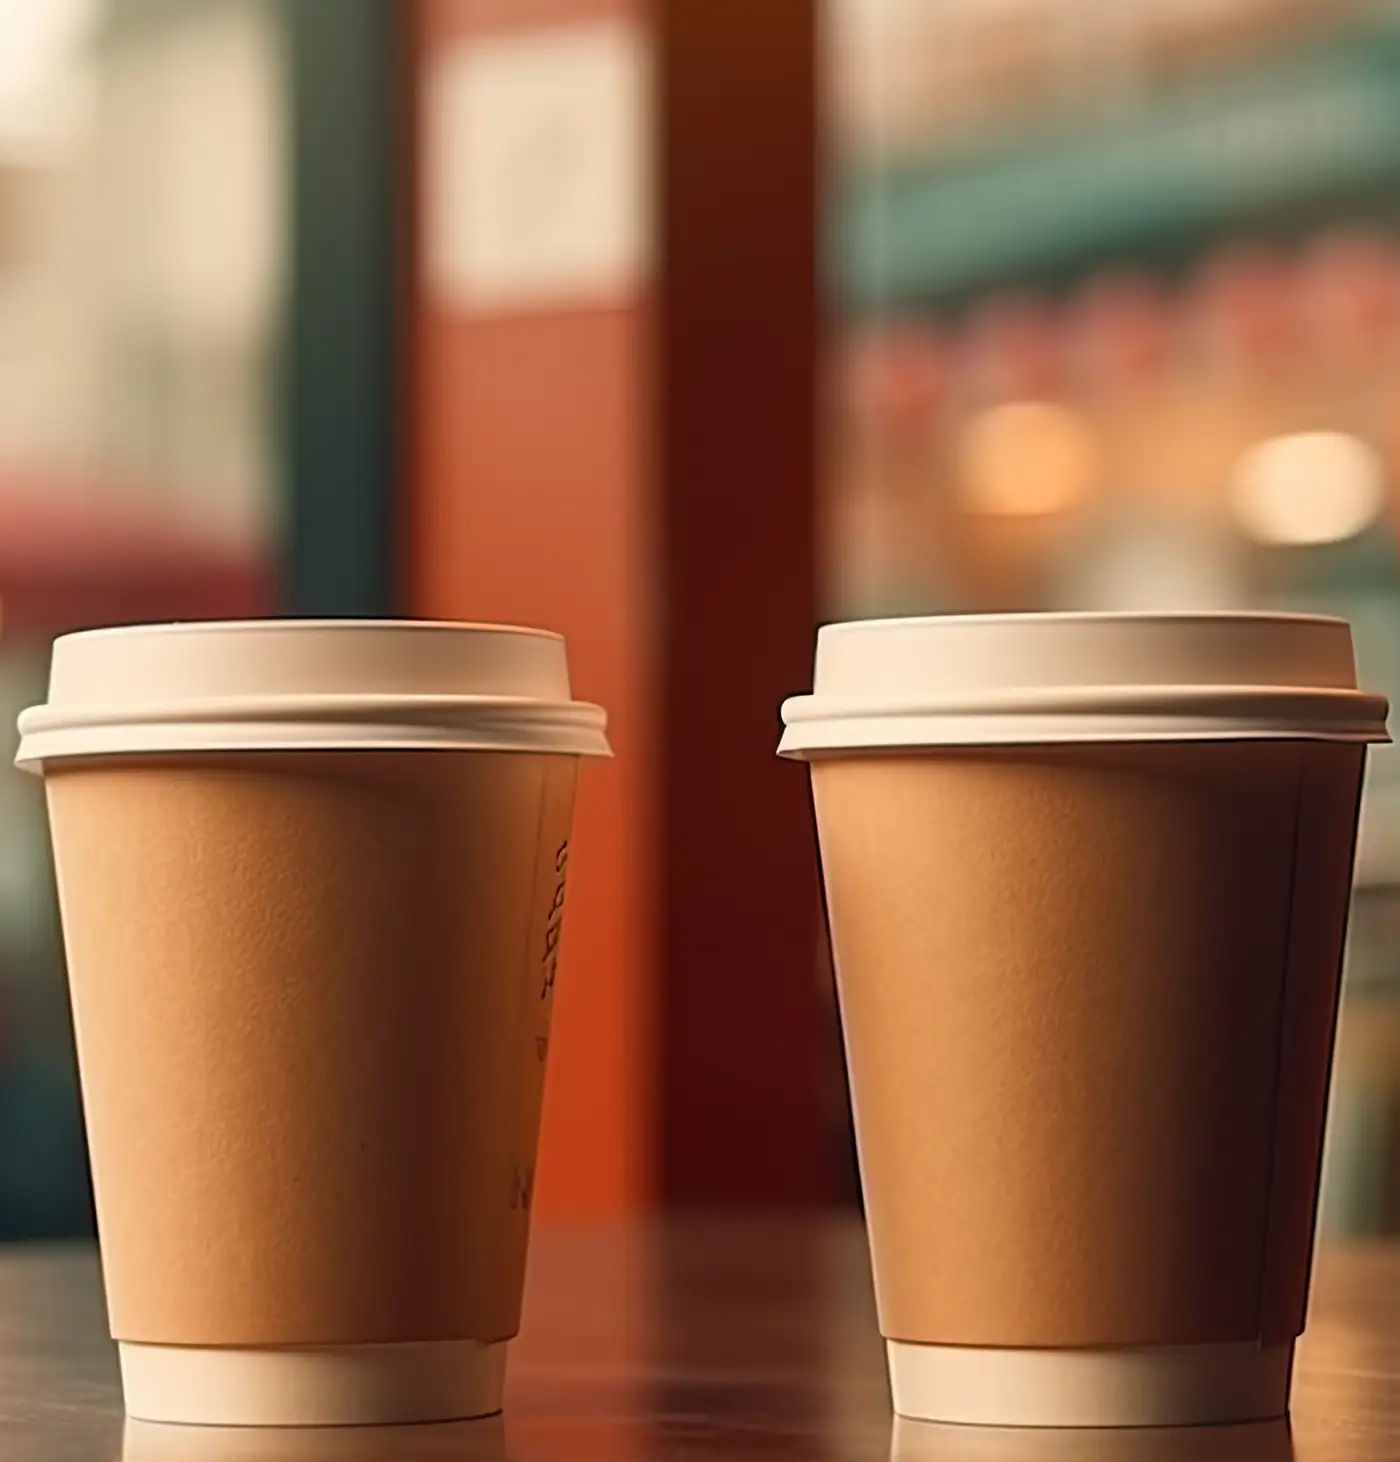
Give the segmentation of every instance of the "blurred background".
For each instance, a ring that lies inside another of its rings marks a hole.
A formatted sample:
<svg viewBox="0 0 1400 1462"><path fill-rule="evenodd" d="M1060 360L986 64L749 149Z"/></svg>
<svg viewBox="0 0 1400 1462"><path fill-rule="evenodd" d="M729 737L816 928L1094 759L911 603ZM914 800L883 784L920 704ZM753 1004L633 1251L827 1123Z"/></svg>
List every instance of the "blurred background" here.
<svg viewBox="0 0 1400 1462"><path fill-rule="evenodd" d="M1400 6L1360 0L1158 0L1135 6L1043 0L835 0L830 55L834 190L827 243L842 325L829 389L834 465L826 477L825 614L836 617L973 610L1254 608L1327 612L1353 621L1362 678L1395 698L1400 685L1400 592L1395 491L1400 460ZM1392 1231L1400 1220L1397 880L1400 876L1400 765L1389 747L1370 760L1330 1158L1325 1224L1336 1233Z"/></svg>
<svg viewBox="0 0 1400 1462"><path fill-rule="evenodd" d="M68 628L141 618L265 613L274 605L282 511L272 416L285 256L284 113L277 49L265 5L55 2L0 7L0 698L7 750L15 711L44 687L48 642ZM42 800L25 780L8 771L0 775L0 1239L76 1233L89 1227L87 1185Z"/></svg>
<svg viewBox="0 0 1400 1462"><path fill-rule="evenodd" d="M1325 610L1354 622L1365 683L1400 695L1400 4L1375 0L718 0L48 0L0 7L0 750L7 765L15 711L41 696L52 636L84 625L205 616L406 613L544 623L569 635L577 693L610 706L620 759L586 787L540 1205L575 1217L684 1204L852 1204L856 1188L804 778L772 760L778 700L807 684L814 623L868 615L1047 608ZM0 1240L87 1233L89 1200L41 789L0 769ZM1400 1232L1400 758L1375 754L1367 790L1324 1210L1332 1234Z"/></svg>

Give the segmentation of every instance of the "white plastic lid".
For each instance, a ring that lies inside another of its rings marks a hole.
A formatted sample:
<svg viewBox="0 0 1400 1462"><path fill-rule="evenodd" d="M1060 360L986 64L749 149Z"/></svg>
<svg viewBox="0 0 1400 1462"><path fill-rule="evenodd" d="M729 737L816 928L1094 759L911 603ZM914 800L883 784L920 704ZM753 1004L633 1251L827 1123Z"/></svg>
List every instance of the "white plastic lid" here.
<svg viewBox="0 0 1400 1462"><path fill-rule="evenodd" d="M608 756L604 710L572 700L563 638L545 631L501 626L406 621L264 620L153 625L89 631L62 637L54 645L48 702L21 713L17 766L33 772L60 758L238 750L399 749L497 750Z"/></svg>
<svg viewBox="0 0 1400 1462"><path fill-rule="evenodd" d="M1268 614L1031 614L874 620L830 625L819 632L813 694L786 701L780 754L797 758L857 749L1138 741L1300 739L1361 743L1389 741L1386 698L1358 690L1350 627L1338 618Z"/></svg>

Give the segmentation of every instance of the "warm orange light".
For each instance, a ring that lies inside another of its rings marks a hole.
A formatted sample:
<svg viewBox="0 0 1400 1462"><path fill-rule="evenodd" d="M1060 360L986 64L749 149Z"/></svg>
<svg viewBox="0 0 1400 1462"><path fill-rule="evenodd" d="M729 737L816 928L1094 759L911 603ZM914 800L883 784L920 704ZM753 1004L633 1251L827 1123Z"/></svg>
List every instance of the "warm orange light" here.
<svg viewBox="0 0 1400 1462"><path fill-rule="evenodd" d="M1049 401L1017 401L982 410L969 421L963 433L960 454L962 498L968 511L1011 516L1060 514L1078 505L1090 493L1096 473L1098 456L1093 433L1080 413L1069 407Z"/></svg>

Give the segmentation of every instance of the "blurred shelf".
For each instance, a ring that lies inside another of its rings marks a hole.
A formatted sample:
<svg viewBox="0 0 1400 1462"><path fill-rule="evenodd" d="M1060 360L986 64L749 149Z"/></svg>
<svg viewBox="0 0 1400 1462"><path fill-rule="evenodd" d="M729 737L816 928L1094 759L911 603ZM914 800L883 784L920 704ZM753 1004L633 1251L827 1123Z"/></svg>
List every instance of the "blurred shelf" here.
<svg viewBox="0 0 1400 1462"><path fill-rule="evenodd" d="M850 169L837 188L833 264L842 302L858 310L954 302L973 291L1005 284L1067 279L1109 260L1171 261L1230 228L1275 227L1362 200L1393 211L1392 191L1400 179L1400 18L1381 17L1327 42L1144 93L1124 103L1093 106L1046 120L1039 128L970 148Z"/></svg>

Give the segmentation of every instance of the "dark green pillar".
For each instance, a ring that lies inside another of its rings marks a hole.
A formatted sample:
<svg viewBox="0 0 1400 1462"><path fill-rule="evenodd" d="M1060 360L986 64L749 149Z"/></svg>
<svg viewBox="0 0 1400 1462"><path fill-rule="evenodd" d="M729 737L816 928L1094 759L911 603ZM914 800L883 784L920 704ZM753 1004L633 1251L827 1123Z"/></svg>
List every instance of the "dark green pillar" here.
<svg viewBox="0 0 1400 1462"><path fill-rule="evenodd" d="M283 598L287 612L303 615L380 615L394 612L398 600L395 497L398 438L400 232L406 191L398 175L400 49L395 0L284 0L291 163L284 442L287 557Z"/></svg>

